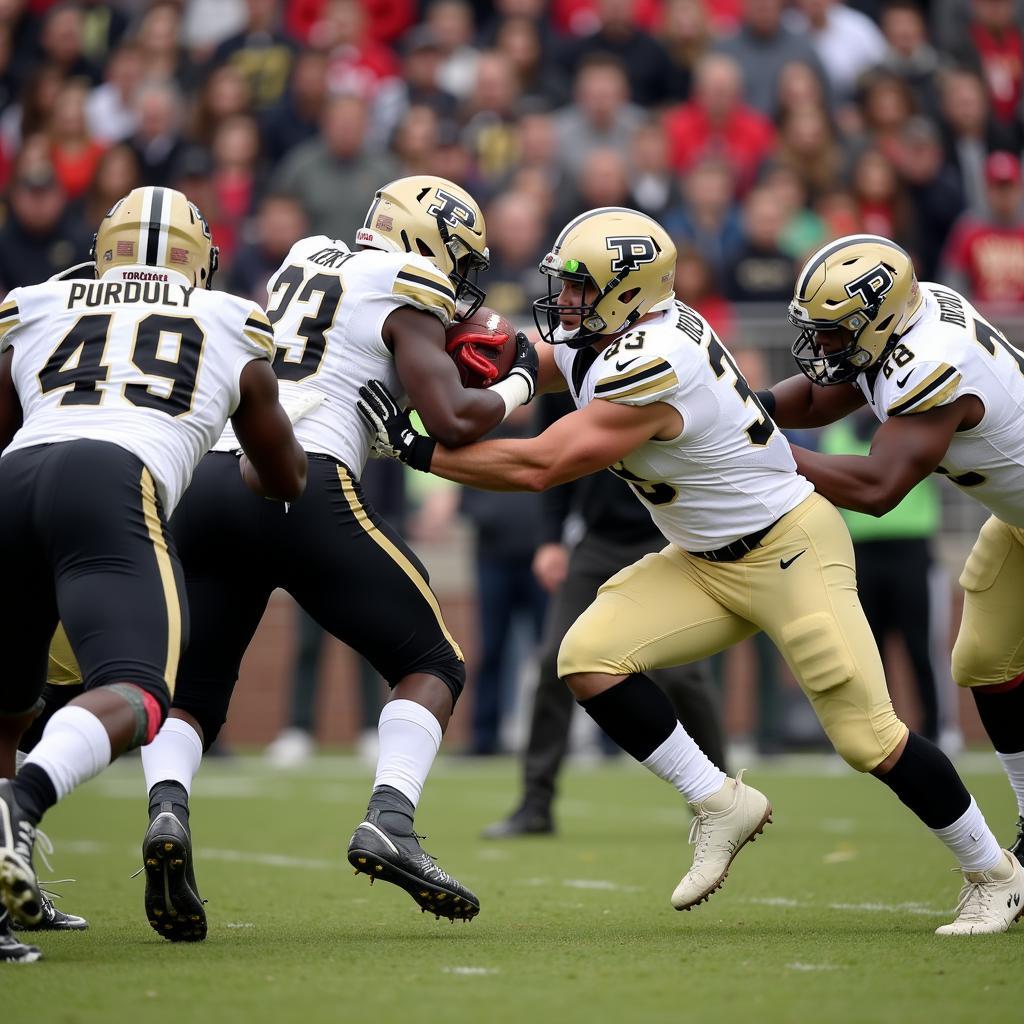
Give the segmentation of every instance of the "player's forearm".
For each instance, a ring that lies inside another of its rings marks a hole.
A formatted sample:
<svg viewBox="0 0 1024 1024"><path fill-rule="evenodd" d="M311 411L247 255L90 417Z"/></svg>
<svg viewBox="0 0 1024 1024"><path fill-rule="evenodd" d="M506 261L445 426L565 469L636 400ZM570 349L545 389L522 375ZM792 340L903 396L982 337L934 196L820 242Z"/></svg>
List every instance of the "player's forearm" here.
<svg viewBox="0 0 1024 1024"><path fill-rule="evenodd" d="M501 423L505 415L505 406L500 397L483 389L460 389L452 397L449 403L418 409L422 422L428 433L442 445L454 449L478 440Z"/></svg>
<svg viewBox="0 0 1024 1024"><path fill-rule="evenodd" d="M864 403L863 397L851 386L842 383L828 388L814 385L805 375L799 374L774 385L770 390L775 406L768 410L776 424L783 429L804 429L824 426L837 421Z"/></svg>
<svg viewBox="0 0 1024 1024"><path fill-rule="evenodd" d="M913 484L906 484L901 474L892 472L882 465L882 459L870 456L840 455L826 455L794 446L792 450L800 473L814 485L817 492L837 506L875 516L883 516L899 503Z"/></svg>
<svg viewBox="0 0 1024 1024"><path fill-rule="evenodd" d="M553 453L535 439L525 440L500 440L486 441L456 450L438 445L434 451L429 472L455 482L487 490L500 491L540 491L575 478L580 474L565 466L560 466Z"/></svg>

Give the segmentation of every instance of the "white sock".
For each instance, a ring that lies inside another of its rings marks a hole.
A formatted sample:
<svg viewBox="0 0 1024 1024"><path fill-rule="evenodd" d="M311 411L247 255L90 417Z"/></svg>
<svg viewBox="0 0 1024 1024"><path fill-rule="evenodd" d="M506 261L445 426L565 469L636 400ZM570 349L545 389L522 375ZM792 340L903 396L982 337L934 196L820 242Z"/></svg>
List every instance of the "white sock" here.
<svg viewBox="0 0 1024 1024"><path fill-rule="evenodd" d="M1016 798L1020 816L1024 817L1024 751L1007 754L997 752L997 756L1002 764L1008 777Z"/></svg>
<svg viewBox="0 0 1024 1024"><path fill-rule="evenodd" d="M29 755L20 750L16 750L16 772L20 770L28 756Z"/></svg>
<svg viewBox="0 0 1024 1024"><path fill-rule="evenodd" d="M972 796L970 805L961 817L949 826L939 829L930 829L936 837L946 845L957 859L965 872L982 872L990 870L1001 862L1003 855L997 840L987 825L978 805Z"/></svg>
<svg viewBox="0 0 1024 1024"><path fill-rule="evenodd" d="M47 724L37 745L25 759L24 764L33 764L45 771L53 784L59 801L77 786L100 773L111 762L111 744L104 725L96 715L80 706L67 706L56 712Z"/></svg>
<svg viewBox="0 0 1024 1024"><path fill-rule="evenodd" d="M712 763L679 722L668 738L642 763L657 776L673 785L689 803L698 803L720 790L726 779L726 775Z"/></svg>
<svg viewBox="0 0 1024 1024"><path fill-rule="evenodd" d="M151 743L141 748L147 795L158 782L169 781L179 782L190 795L193 778L200 768L202 756L202 742L197 732L184 720L168 717Z"/></svg>
<svg viewBox="0 0 1024 1024"><path fill-rule="evenodd" d="M386 704L381 713L378 726L379 752L374 786L387 785L403 793L416 807L424 784L443 738L440 722L422 705L409 700L395 699Z"/></svg>

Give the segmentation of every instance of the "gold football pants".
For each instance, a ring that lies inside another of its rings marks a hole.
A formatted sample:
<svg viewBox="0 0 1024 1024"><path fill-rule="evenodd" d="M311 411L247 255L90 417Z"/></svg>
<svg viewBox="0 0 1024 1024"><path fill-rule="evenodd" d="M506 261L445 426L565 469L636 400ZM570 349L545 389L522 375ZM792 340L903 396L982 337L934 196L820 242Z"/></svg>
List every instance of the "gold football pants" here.
<svg viewBox="0 0 1024 1024"><path fill-rule="evenodd" d="M779 521L756 548L736 562L712 562L695 557L671 545L614 575L600 590L597 598L569 630L559 651L559 676L580 673L629 674L696 661L729 647L762 629L774 641L802 687L837 752L856 770L871 771L895 749L908 730L895 714L885 682L881 658L857 596L852 542L837 509L819 495L813 494Z"/></svg>
<svg viewBox="0 0 1024 1024"><path fill-rule="evenodd" d="M952 676L960 686L971 687L1003 683L1024 672L1024 530L1010 526L992 515L984 524L967 560L959 581L965 593L962 621L952 655Z"/></svg>

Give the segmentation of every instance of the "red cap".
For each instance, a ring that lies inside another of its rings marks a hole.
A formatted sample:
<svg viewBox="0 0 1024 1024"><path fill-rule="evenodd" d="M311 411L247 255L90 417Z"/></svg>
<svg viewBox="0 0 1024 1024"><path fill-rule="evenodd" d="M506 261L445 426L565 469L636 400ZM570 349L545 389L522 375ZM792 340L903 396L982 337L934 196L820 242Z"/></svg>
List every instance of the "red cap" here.
<svg viewBox="0 0 1024 1024"><path fill-rule="evenodd" d="M1013 154L1000 150L989 155L985 164L985 173L987 182L996 184L1019 183L1021 178L1021 169L1020 160Z"/></svg>

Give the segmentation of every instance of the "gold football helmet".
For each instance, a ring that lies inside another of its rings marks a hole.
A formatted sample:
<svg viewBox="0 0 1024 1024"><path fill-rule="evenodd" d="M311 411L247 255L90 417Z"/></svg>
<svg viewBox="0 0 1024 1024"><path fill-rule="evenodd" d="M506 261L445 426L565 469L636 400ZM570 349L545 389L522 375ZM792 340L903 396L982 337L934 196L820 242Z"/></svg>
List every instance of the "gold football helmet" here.
<svg viewBox="0 0 1024 1024"><path fill-rule="evenodd" d="M628 208L606 207L586 212L570 222L559 235L551 251L543 258L538 269L547 277L547 295L533 302L534 318L542 339L550 343L564 343L573 348L584 348L598 337L619 334L647 313L670 307L675 298L673 288L677 249L667 232L650 217ZM560 280L592 284L597 291L591 302L582 297L577 305L559 303ZM562 316L579 316L579 330L567 331L560 326Z"/></svg>
<svg viewBox="0 0 1024 1024"><path fill-rule="evenodd" d="M468 319L482 304L486 293L477 284L478 273L489 267L489 252L486 242L486 228L482 210L468 192L453 182L435 176L417 175L395 180L377 190L362 227L357 231L356 242L366 247L388 251L417 253L433 261L455 286L457 319Z"/></svg>
<svg viewBox="0 0 1024 1024"><path fill-rule="evenodd" d="M161 267L184 274L198 287L210 288L219 260L219 248L213 245L209 225L197 207L180 191L162 187L139 187L117 201L103 219L93 241L92 257L95 263L97 278L115 266L142 265Z"/></svg>
<svg viewBox="0 0 1024 1024"><path fill-rule="evenodd" d="M802 372L814 383L823 386L853 381L862 372L879 363L899 341L923 301L910 256L899 245L881 236L852 234L829 243L814 254L801 270L789 308L789 319L801 332L791 350ZM822 345L818 332L836 332L836 346Z"/></svg>

